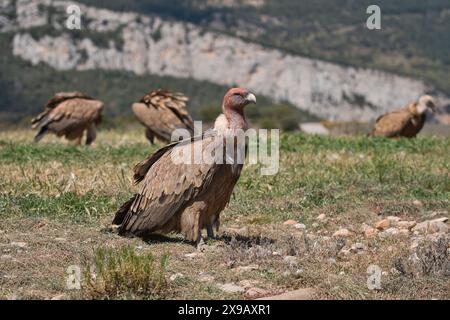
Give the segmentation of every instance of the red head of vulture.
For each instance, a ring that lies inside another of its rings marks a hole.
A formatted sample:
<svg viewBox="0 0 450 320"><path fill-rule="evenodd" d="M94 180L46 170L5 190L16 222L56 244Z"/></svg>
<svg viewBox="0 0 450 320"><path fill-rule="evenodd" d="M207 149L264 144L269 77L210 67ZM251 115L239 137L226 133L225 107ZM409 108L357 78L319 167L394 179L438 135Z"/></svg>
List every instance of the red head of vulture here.
<svg viewBox="0 0 450 320"><path fill-rule="evenodd" d="M139 192L119 208L112 223L119 226L119 234L128 235L144 236L150 233L160 233L179 232L183 234L187 240L197 243L201 240L201 230L206 228L208 237L214 237L213 228L218 229L220 213L228 203L234 187L240 176L242 164L216 163L173 163L172 154L180 146L188 147L192 150L205 150L218 141L223 141L227 136L235 137L235 133L240 129L244 130L248 127L244 114L244 107L250 103L256 103L256 98L253 94L242 88L233 88L228 91L224 97L222 105L223 114L219 115L213 128L205 132L201 136L172 143L160 149L134 167L134 177L135 183L143 182Z"/></svg>
<svg viewBox="0 0 450 320"><path fill-rule="evenodd" d="M165 90L158 89L150 92L143 97L139 102L132 105L132 109L138 120L147 128L145 133L148 140L153 144L155 137L164 142L170 142L172 132L176 129L186 129L193 133L193 121L186 108L187 97L181 93L175 93Z"/></svg>
<svg viewBox="0 0 450 320"><path fill-rule="evenodd" d="M50 99L46 105L43 112L31 120L33 130L38 127L39 131L34 138L35 142L39 142L47 132L51 132L59 136L64 136L69 140L74 140L80 145L84 130L87 130L86 144L89 145L96 139L96 127L101 121L101 113L104 105L103 102L96 100L79 92L60 92Z"/></svg>
<svg viewBox="0 0 450 320"><path fill-rule="evenodd" d="M381 115L375 122L373 130L369 135L372 136L377 136L392 137L396 138L401 137L406 137L410 138L415 137L423 127L426 120L426 111L428 110L435 111L435 104L433 98L428 95L423 95L419 100L408 105L407 107Z"/></svg>

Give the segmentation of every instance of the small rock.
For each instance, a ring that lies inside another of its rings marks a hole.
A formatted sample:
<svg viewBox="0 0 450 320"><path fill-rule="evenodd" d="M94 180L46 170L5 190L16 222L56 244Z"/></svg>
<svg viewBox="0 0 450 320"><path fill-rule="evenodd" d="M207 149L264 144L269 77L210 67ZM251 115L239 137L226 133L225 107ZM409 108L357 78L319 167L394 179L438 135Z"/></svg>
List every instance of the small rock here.
<svg viewBox="0 0 450 320"><path fill-rule="evenodd" d="M266 297L258 299L259 300L311 300L316 292L311 288L303 288L305 289L300 289L273 296Z"/></svg>
<svg viewBox="0 0 450 320"><path fill-rule="evenodd" d="M353 252L359 252L364 250L365 248L364 244L359 242L356 243L352 245L350 250Z"/></svg>
<svg viewBox="0 0 450 320"><path fill-rule="evenodd" d="M249 265L247 266L240 266L236 268L236 271L239 272L245 272L259 269L259 266L257 265Z"/></svg>
<svg viewBox="0 0 450 320"><path fill-rule="evenodd" d="M316 222L312 223L312 225L313 228L318 228L319 226L320 225Z"/></svg>
<svg viewBox="0 0 450 320"><path fill-rule="evenodd" d="M333 237L349 237L353 235L353 233L348 230L349 229L344 228L337 230L333 235Z"/></svg>
<svg viewBox="0 0 450 320"><path fill-rule="evenodd" d="M379 221L375 224L375 228L377 228L379 230L385 230L389 228L391 224L389 219L384 219Z"/></svg>
<svg viewBox="0 0 450 320"><path fill-rule="evenodd" d="M323 221L326 217L326 215L322 213L323 214L318 215L316 219L320 221Z"/></svg>
<svg viewBox="0 0 450 320"><path fill-rule="evenodd" d="M297 276L303 273L305 271L302 269L298 269L295 271L295 275L297 275Z"/></svg>
<svg viewBox="0 0 450 320"><path fill-rule="evenodd" d="M399 221L397 224L397 226L398 228L410 230L411 229L417 224L416 221Z"/></svg>
<svg viewBox="0 0 450 320"><path fill-rule="evenodd" d="M11 242L10 245L16 247L20 248L24 248L28 245L27 244L26 242Z"/></svg>
<svg viewBox="0 0 450 320"><path fill-rule="evenodd" d="M198 257L202 255L202 253L200 252L195 252L187 254L183 255L187 258L191 258L190 259Z"/></svg>
<svg viewBox="0 0 450 320"><path fill-rule="evenodd" d="M277 251L273 251L272 254L274 256L281 256L281 253Z"/></svg>
<svg viewBox="0 0 450 320"><path fill-rule="evenodd" d="M171 281L174 281L179 278L182 278L184 275L181 273L177 273L172 275L169 277L170 282Z"/></svg>
<svg viewBox="0 0 450 320"><path fill-rule="evenodd" d="M338 255L342 257L342 256L346 256L350 254L350 250L348 249L343 248L343 249L340 250L338 254Z"/></svg>
<svg viewBox="0 0 450 320"><path fill-rule="evenodd" d="M66 238L58 237L53 239L55 240L54 241L60 242L64 242L68 240Z"/></svg>
<svg viewBox="0 0 450 320"><path fill-rule="evenodd" d="M199 275L198 281L199 280L201 282L212 282L214 281L214 277L206 273L202 272Z"/></svg>
<svg viewBox="0 0 450 320"><path fill-rule="evenodd" d="M269 291L261 288L256 287L252 287L246 291L245 296L248 299L254 299L259 298L265 296L269 294Z"/></svg>
<svg viewBox="0 0 450 320"><path fill-rule="evenodd" d="M393 225L398 222L402 220L399 217L395 216L389 216L385 219L388 219L390 221L391 225Z"/></svg>
<svg viewBox="0 0 450 320"><path fill-rule="evenodd" d="M67 297L66 296L65 294L61 294L57 295L51 298L51 300L63 300Z"/></svg>
<svg viewBox="0 0 450 320"><path fill-rule="evenodd" d="M421 207L423 206L423 203L419 200L414 200L413 203L415 205Z"/></svg>
<svg viewBox="0 0 450 320"><path fill-rule="evenodd" d="M223 291L227 293L233 294L236 293L241 293L245 292L245 290L244 288L239 286L232 283L227 283L225 284L219 284L218 287Z"/></svg>
<svg viewBox="0 0 450 320"><path fill-rule="evenodd" d="M307 227L303 224L301 223L297 223L294 225L293 226L297 229L305 230L306 228Z"/></svg>
<svg viewBox="0 0 450 320"><path fill-rule="evenodd" d="M293 266L297 264L298 263L298 259L296 257L292 256L285 256L283 259L285 263L290 264L288 265Z"/></svg>
<svg viewBox="0 0 450 320"><path fill-rule="evenodd" d="M294 225L298 223L294 220L290 220L290 219L286 221L282 224L285 225Z"/></svg>
<svg viewBox="0 0 450 320"><path fill-rule="evenodd" d="M370 238L376 236L378 233L378 229L371 227L369 227L364 230L364 234L366 238Z"/></svg>
<svg viewBox="0 0 450 320"><path fill-rule="evenodd" d="M440 219L428 220L417 224L412 230L415 232L422 233L435 233L440 232L447 233L449 229L449 227L442 221L447 221L445 217Z"/></svg>
<svg viewBox="0 0 450 320"><path fill-rule="evenodd" d="M398 234L399 230L396 228L392 227L387 229L386 230L379 233L378 236L381 238L386 238L394 236Z"/></svg>
<svg viewBox="0 0 450 320"><path fill-rule="evenodd" d="M328 258L327 261L329 264L336 264L337 262L335 258Z"/></svg>
<svg viewBox="0 0 450 320"><path fill-rule="evenodd" d="M5 254L0 256L0 260L8 260L12 259L12 256L11 255L7 255Z"/></svg>
<svg viewBox="0 0 450 320"><path fill-rule="evenodd" d="M247 290L251 288L254 287L260 283L259 281L255 280L242 280L239 282L239 286L243 287L246 291Z"/></svg>

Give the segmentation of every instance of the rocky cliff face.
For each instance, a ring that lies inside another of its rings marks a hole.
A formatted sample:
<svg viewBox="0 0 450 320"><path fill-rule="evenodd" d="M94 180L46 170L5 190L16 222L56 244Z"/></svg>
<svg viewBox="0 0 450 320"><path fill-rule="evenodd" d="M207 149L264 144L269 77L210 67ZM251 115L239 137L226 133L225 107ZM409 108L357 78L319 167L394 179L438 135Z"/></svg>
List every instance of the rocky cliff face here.
<svg viewBox="0 0 450 320"><path fill-rule="evenodd" d="M369 120L390 109L404 105L422 94L434 90L421 81L373 70L358 69L288 54L278 50L265 48L257 44L247 42L241 39L204 30L194 25L164 20L156 16L151 17L132 13L121 13L86 6L72 2L45 0L0 0L0 32L15 32L12 45L13 54L34 64L43 62L58 70L85 70L90 69L125 70L140 74L147 73L209 81L217 84L229 86L239 85L250 89L259 94L290 102L298 107L324 118L343 120ZM71 3L80 6L83 21L81 31L66 29L66 9ZM97 41L101 38L109 41Z"/></svg>

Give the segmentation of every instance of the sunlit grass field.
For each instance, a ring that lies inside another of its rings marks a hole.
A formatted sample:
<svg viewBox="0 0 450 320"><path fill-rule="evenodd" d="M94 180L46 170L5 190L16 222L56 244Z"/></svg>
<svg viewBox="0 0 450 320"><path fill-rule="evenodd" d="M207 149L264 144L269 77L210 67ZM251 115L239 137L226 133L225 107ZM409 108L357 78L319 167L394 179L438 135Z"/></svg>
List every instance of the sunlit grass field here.
<svg viewBox="0 0 450 320"><path fill-rule="evenodd" d="M139 188L132 185L132 167L158 147L147 144L141 127L121 131L101 130L93 147L76 146L49 135L39 144L32 143L33 131L22 130L0 131L0 215L3 222L0 226L0 245L4 254L14 258L0 265L0 274L12 275L1 280L0 297L47 298L60 294L75 298L102 297L101 292L94 295L87 289L72 291L65 289L65 268L73 262L81 263L94 257L97 249L106 247L116 249L131 245L160 258L169 253L166 274L183 273L184 277L172 282L156 296L136 293L104 293L104 298L242 298L243 294L226 295L210 283L196 281L199 271L210 272L210 265L218 266L214 277L217 282L236 282L249 278L259 282L264 289L274 292L308 286L317 288L317 298L448 298L448 278L406 279L400 285L396 277L384 291L369 291L366 286L366 269L372 258L388 271L399 251L385 249L404 245L403 240L373 240L379 251L329 266L324 262L335 254L328 252L311 260L308 255L297 252L303 274L286 276L284 263L265 256L246 261L236 257L236 252L246 251L240 246L234 247L225 240L216 240L201 258L186 261L183 255L196 250L180 240L148 243L135 239L122 238L106 231L116 209ZM270 238L270 249L282 251L300 236L297 230L286 229L283 222L289 219L302 223L315 235L329 236L342 226L356 231L363 222L369 224L384 216L397 216L419 221L436 212L447 217L450 209L450 138L425 137L407 140L369 139L363 136L351 137L322 137L292 133L281 136L279 173L273 176L260 176L260 165L245 166L228 208L221 214L223 230L246 228L247 244L255 238ZM256 263L259 268L240 278L227 264L224 257L233 257L241 264ZM10 241L27 241L27 249L16 254L7 250ZM326 223L317 224L316 217L323 212L327 217ZM55 243L54 238L65 238L64 243ZM345 271L345 276L339 277L340 271ZM41 223L45 224L43 228L35 228Z"/></svg>

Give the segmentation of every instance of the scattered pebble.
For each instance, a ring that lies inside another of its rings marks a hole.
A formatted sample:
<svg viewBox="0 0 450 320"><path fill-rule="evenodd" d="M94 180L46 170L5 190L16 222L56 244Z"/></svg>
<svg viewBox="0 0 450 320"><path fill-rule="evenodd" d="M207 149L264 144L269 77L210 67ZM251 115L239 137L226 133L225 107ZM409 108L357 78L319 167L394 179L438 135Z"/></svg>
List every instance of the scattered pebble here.
<svg viewBox="0 0 450 320"><path fill-rule="evenodd" d="M249 265L247 266L240 266L236 268L236 271L239 272L245 272L259 269L259 266L257 265Z"/></svg>
<svg viewBox="0 0 450 320"><path fill-rule="evenodd" d="M28 245L27 244L26 242L11 242L10 245L16 247L20 248L24 248Z"/></svg>
<svg viewBox="0 0 450 320"><path fill-rule="evenodd" d="M170 282L171 281L175 281L176 279L184 277L185 276L181 273L177 273L172 275L169 277Z"/></svg>
<svg viewBox="0 0 450 320"><path fill-rule="evenodd" d="M227 293L233 294L236 293L244 293L245 291L246 290L242 287L232 283L228 283L224 284L219 284L218 287L223 291Z"/></svg>
<svg viewBox="0 0 450 320"><path fill-rule="evenodd" d="M303 224L301 223L297 223L294 225L293 226L297 229L305 230L306 228L307 227Z"/></svg>
<svg viewBox="0 0 450 320"><path fill-rule="evenodd" d="M245 279L247 280L242 280L239 282L239 286L243 287L246 291L247 290L251 288L254 287L260 283L258 280L249 280Z"/></svg>
<svg viewBox="0 0 450 320"><path fill-rule="evenodd" d="M267 290L261 288L255 287L251 287L253 288L250 288L246 291L245 296L248 299L254 299L262 297L268 295L270 292Z"/></svg>
<svg viewBox="0 0 450 320"><path fill-rule="evenodd" d="M311 288L304 288L302 289L295 290L293 291L287 292L277 295L261 298L258 300L311 300L316 292Z"/></svg>
<svg viewBox="0 0 450 320"><path fill-rule="evenodd" d="M344 228L337 230L333 235L333 237L348 237L352 236L353 233L348 230L349 229Z"/></svg>
<svg viewBox="0 0 450 320"><path fill-rule="evenodd" d="M447 233L449 230L449 228L445 222L449 219L447 218L439 218L441 219L427 220L417 224L412 230L415 232L422 233L436 233L440 232Z"/></svg>
<svg viewBox="0 0 450 320"><path fill-rule="evenodd" d="M384 239L385 238L391 237L397 235L399 232L400 231L396 228L392 227L387 229L386 230L379 233L378 235L379 237Z"/></svg>
<svg viewBox="0 0 450 320"><path fill-rule="evenodd" d="M187 258L192 258L190 259L195 258L200 256L203 254L200 252L192 252L194 253L190 253L183 255Z"/></svg>
<svg viewBox="0 0 450 320"><path fill-rule="evenodd" d="M401 228L402 229L407 229L409 230L413 228L417 224L416 221L400 221L397 223L397 227Z"/></svg>
<svg viewBox="0 0 450 320"><path fill-rule="evenodd" d="M213 282L215 278L209 274L202 272L200 272L198 280L201 282Z"/></svg>
<svg viewBox="0 0 450 320"><path fill-rule="evenodd" d="M363 243L357 242L358 243L354 243L351 247L350 251L355 252L357 253L362 251L365 250L365 247Z"/></svg>
<svg viewBox="0 0 450 320"><path fill-rule="evenodd" d="M378 229L370 227L369 227L365 229L364 234L366 238L370 238L376 236L378 233Z"/></svg>
<svg viewBox="0 0 450 320"><path fill-rule="evenodd" d="M389 228L391 224L390 220L386 219L384 219L379 221L375 224L375 228L377 228L379 230L385 230Z"/></svg>
<svg viewBox="0 0 450 320"><path fill-rule="evenodd" d="M324 220L326 217L326 215L322 213L323 214L318 215L316 219L320 221Z"/></svg>
<svg viewBox="0 0 450 320"><path fill-rule="evenodd" d="M297 265L298 261L298 259L294 256L285 256L283 259L285 263L289 264L291 266Z"/></svg>
<svg viewBox="0 0 450 320"><path fill-rule="evenodd" d="M423 203L419 200L414 200L413 203L415 205L421 207L423 206Z"/></svg>
<svg viewBox="0 0 450 320"><path fill-rule="evenodd" d="M294 225L298 223L294 220L289 219L289 220L286 221L282 224L285 225Z"/></svg>

